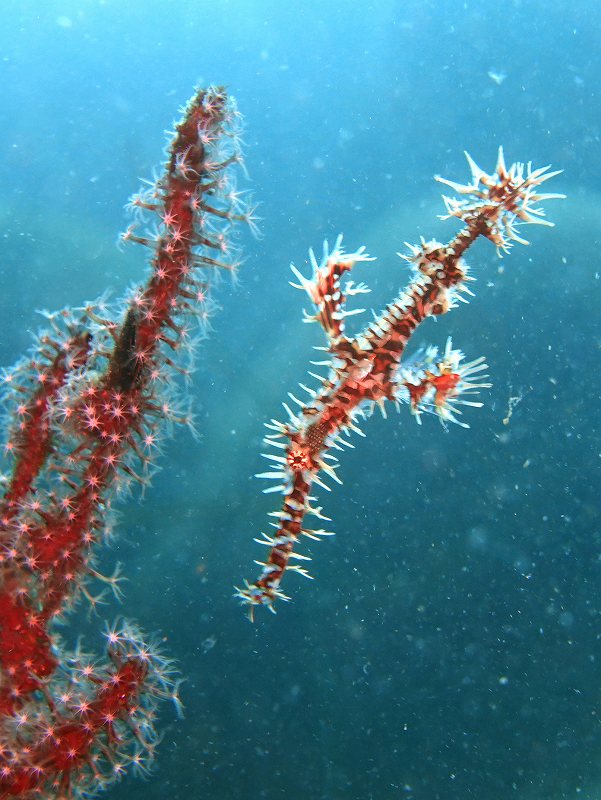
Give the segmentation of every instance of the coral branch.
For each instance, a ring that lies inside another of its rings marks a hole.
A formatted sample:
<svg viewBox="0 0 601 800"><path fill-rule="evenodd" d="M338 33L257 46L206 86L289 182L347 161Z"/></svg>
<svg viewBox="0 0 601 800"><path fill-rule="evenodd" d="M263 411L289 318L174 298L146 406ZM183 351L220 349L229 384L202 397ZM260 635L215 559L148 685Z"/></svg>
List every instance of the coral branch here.
<svg viewBox="0 0 601 800"><path fill-rule="evenodd" d="M459 406L478 406L482 404L469 398L490 385L482 373L487 368L482 358L465 363L461 352L453 349L449 339L443 354L432 348L408 361L405 356L406 347L418 326L428 317L444 314L470 293L468 269L463 257L467 249L481 236L488 238L501 251L507 252L514 242L527 243L517 233L520 223L548 224L538 202L563 196L539 193L538 186L558 173L516 163L507 170L501 149L494 174L485 174L468 155L473 180L465 186L438 178L459 193L462 199L444 198L448 216L460 219L464 226L448 244L423 240L403 257L413 268L413 277L407 289L355 338L346 337L343 323L345 294L352 292L352 285L342 289L339 278L359 261L369 260L362 248L352 255L343 253L341 236L330 253L326 244L320 265L310 252L314 275L307 279L293 266L293 273L316 307L316 315L305 315L305 321L319 321L328 337L329 373L316 390L304 388L312 397L307 403L291 398L301 407L297 414L285 404L288 420L282 423L274 420L266 426L273 432L264 440L280 454L264 454L271 463L271 470L258 476L277 481L268 491L281 491L284 496L282 510L275 512L274 533L259 540L269 551L258 579L237 590L237 596L249 607L251 618L255 605L267 605L273 612L275 599L289 599L280 589L284 572L292 570L310 578L305 568L289 562L293 558L306 559L294 552L301 535L317 539L328 532L307 527L304 520L309 514L325 520L311 495L313 483L330 490L324 479L338 480L336 458L328 451L350 444L346 436L351 432L361 433L357 419L377 405L385 412L385 401L408 404L418 419L424 411L436 413L443 423L458 422ZM362 283L355 291L366 291Z"/></svg>
<svg viewBox="0 0 601 800"><path fill-rule="evenodd" d="M46 706L24 707L11 720L16 732L11 749L3 752L4 765L0 778L0 797L17 797L42 796L47 797L88 796L106 787L133 765L140 770L153 754L158 738L154 725L157 701L173 695L175 686L171 677L172 667L157 649L147 646L133 627L127 626L110 634L108 652L110 663L104 670L98 670L79 656L70 658L70 679L62 684L60 693L51 693L44 687Z"/></svg>
<svg viewBox="0 0 601 800"><path fill-rule="evenodd" d="M121 239L143 244L151 250L151 274L119 310L108 310L103 303L92 303L79 310L49 315L50 329L38 339L31 355L3 376L4 399L9 421L5 452L13 462L0 510L0 797L88 796L119 776L129 764L141 768L152 757L156 740L152 724L156 697L175 697L175 687L165 660L146 645L130 624L109 635L109 665L103 671L86 667L78 653L70 656L52 631L53 621L64 614L82 594L95 602L86 586L88 580L101 577L94 567L95 545L110 528L109 512L116 493L134 482L146 484L163 422L190 422L190 415L172 399L174 377L187 370L181 362L193 339L191 324L196 316L203 327L209 312L212 277L218 269L236 270L238 263L232 237L235 222L252 221L252 211L245 212L232 182L232 169L241 160L236 107L222 89L201 89L191 98L173 135L163 176L129 201L137 219ZM156 217L154 228L138 230L150 214ZM118 592L117 574L103 581Z"/></svg>
<svg viewBox="0 0 601 800"><path fill-rule="evenodd" d="M39 346L39 360L28 364L23 376L23 382L16 385L15 391L24 397L24 401L19 402L17 398L15 420L11 421L13 429L6 446L6 451L14 456L16 460L10 483L0 505L0 519L4 530L17 512L19 504L32 489L33 484L50 453L52 444L49 412L71 374L84 366L89 354L91 336L87 331L68 338L63 342L44 337ZM8 373L4 382L10 386L15 380L15 373Z"/></svg>

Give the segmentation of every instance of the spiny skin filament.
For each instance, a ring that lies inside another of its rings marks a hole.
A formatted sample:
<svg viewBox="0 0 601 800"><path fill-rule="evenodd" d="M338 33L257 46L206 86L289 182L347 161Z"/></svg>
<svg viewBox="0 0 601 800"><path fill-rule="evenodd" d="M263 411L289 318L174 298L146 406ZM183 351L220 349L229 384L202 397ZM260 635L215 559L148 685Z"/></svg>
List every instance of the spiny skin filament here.
<svg viewBox="0 0 601 800"><path fill-rule="evenodd" d="M353 447L347 438L352 432L364 435L357 423L377 405L385 416L387 400L398 406L406 402L419 423L424 412L435 413L444 425L451 422L463 426L460 406L482 406L472 398L489 385L483 357L465 363L463 353L453 348L449 338L442 353L433 347L408 359L404 353L415 331L428 317L442 315L472 294L468 286L471 279L463 255L480 236L490 239L500 253L509 251L515 242L527 244L518 234L520 224L549 224L538 202L564 196L540 193L538 186L559 173L518 163L507 168L500 148L495 171L488 176L466 153L473 179L465 185L437 178L460 195L460 199L443 197L447 212L444 218L456 217L463 226L449 243L421 240L420 245L407 245L409 251L401 257L409 263L414 274L407 288L383 310L379 317L355 337L345 336L345 317L358 312L345 310L346 296L368 292L364 284L341 283L341 279L356 263L371 260L363 247L351 254L343 252L341 235L330 250L326 242L320 263L310 250L313 275L309 279L292 265L297 282L292 285L306 292L314 306L314 314L305 313L305 322L319 322L327 336L327 359L318 363L328 369L328 377L310 374L321 382L315 390L300 384L311 399L303 402L290 393L290 399L301 409L296 413L286 403L287 422L271 421L265 443L279 454L265 453L271 468L257 477L275 480L277 484L265 490L283 493L282 510L273 513L275 532L257 540L269 549L258 579L236 590L236 596L248 607L251 619L256 605L265 605L273 612L276 599L290 600L280 587L285 572L291 570L311 578L305 568L289 562L293 559L308 560L294 551L301 536L319 539L330 532L305 526L305 518L311 515L326 520L311 493L314 484L329 491L327 477L339 482L336 457L329 451Z"/></svg>

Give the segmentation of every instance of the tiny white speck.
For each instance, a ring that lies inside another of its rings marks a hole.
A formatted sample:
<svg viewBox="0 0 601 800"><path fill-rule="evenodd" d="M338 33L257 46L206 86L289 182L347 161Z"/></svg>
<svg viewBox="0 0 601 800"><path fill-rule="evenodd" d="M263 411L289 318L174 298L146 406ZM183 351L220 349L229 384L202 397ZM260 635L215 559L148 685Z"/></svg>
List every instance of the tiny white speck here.
<svg viewBox="0 0 601 800"><path fill-rule="evenodd" d="M507 77L507 73L500 71L492 70L492 69L487 72L487 76L497 85L501 85Z"/></svg>

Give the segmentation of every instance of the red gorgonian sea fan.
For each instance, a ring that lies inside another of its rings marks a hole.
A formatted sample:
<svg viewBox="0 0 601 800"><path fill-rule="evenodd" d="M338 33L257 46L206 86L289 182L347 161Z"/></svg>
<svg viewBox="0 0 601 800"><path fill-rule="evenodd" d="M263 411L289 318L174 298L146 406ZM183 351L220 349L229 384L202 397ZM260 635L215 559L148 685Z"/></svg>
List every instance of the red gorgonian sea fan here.
<svg viewBox="0 0 601 800"><path fill-rule="evenodd" d="M234 170L241 161L238 112L223 88L199 89L185 108L171 136L164 172L129 200L136 219L121 239L146 245L152 255L149 278L113 310L99 300L80 309L48 314L48 329L39 336L30 354L1 377L7 429L5 448L9 469L0 503L0 798L89 797L131 768L145 772L159 740L154 724L158 699L178 697L173 664L128 621L106 630L108 662L103 666L80 649L69 651L59 639L54 626L83 594L95 606L97 602L89 587L94 579L119 592L119 575L101 576L94 565L97 545L111 530L110 510L116 496L134 482L147 485L164 423L190 423L188 405L174 390L178 375L185 374L200 320L202 330L211 311L211 286L216 272L236 270L239 260L233 236L237 222L254 223L253 213L234 183Z"/></svg>

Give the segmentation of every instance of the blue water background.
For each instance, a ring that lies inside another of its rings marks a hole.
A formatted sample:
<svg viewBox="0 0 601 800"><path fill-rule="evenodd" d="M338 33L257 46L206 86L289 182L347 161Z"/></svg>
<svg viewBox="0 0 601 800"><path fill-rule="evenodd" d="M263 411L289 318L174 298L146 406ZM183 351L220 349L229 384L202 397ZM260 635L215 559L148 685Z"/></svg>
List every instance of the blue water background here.
<svg viewBox="0 0 601 800"><path fill-rule="evenodd" d="M166 446L152 490L122 505L118 539L100 560L107 571L119 560L128 579L125 601L102 611L109 620L122 613L161 635L184 675L185 720L165 707L157 768L147 783L130 778L110 792L113 798L288 798L374 800L568 800L601 798L601 536L599 528L599 399L601 231L601 7L598 2L469 2L416 0L369 3L271 0L50 2L3 1L0 7L0 307L0 363L9 366L26 349L41 321L34 310L78 305L110 289L116 299L145 273L143 249L116 250L116 236L128 224L122 205L161 161L164 133L197 82L225 84L236 97L244 118L249 185L261 203L262 239L244 238L245 259L237 285L223 280L210 336L201 351L192 386L200 440L181 430ZM253 560L264 555L252 539L265 529L275 496L261 494L263 420L282 416L281 402L306 376L321 331L300 321L304 298L288 285L290 260L306 269L307 249L344 231L349 249L364 244L379 260L356 271L375 290L365 300L377 310L395 295L409 273L394 253L423 235L450 238L457 227L436 219L443 208L433 174L468 180L464 149L491 171L501 143L508 158L564 169L550 189L569 195L546 208L557 227L523 231L533 244L499 260L491 244L481 242L470 254L477 298L419 331L416 344L444 343L448 334L471 357L486 355L494 383L483 408L465 412L472 428L443 430L434 417L417 426L406 410L369 420L339 469L345 484L319 496L338 536L311 547L313 582L289 575L284 588L295 601L249 623L232 598L232 585L257 574ZM100 624L82 617L66 636L88 627L88 646L101 652ZM506 425L509 397L522 397Z"/></svg>

